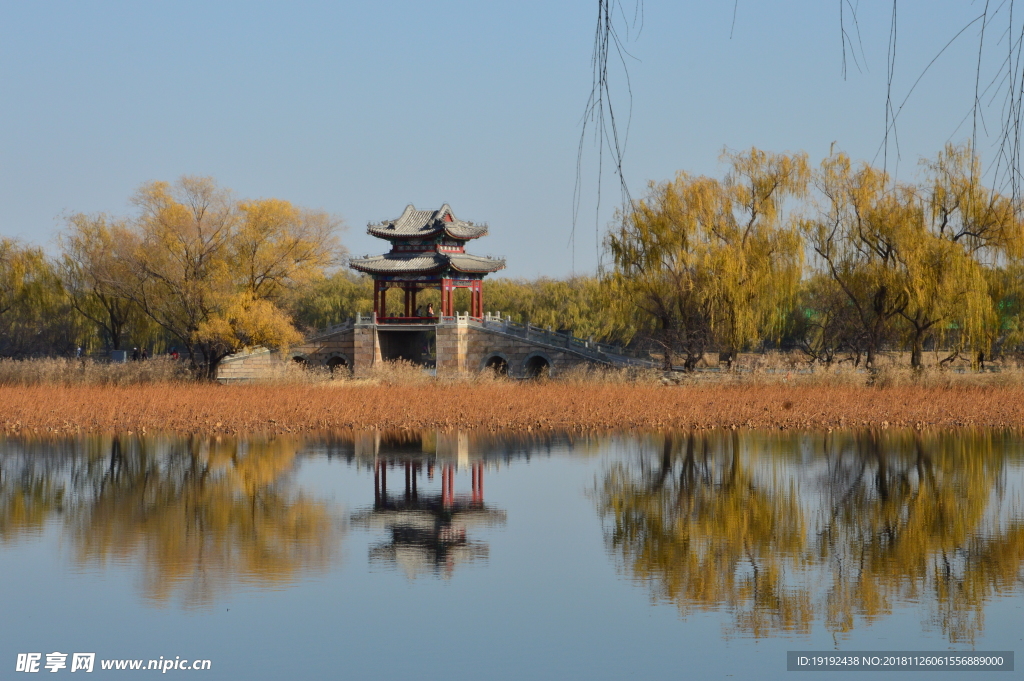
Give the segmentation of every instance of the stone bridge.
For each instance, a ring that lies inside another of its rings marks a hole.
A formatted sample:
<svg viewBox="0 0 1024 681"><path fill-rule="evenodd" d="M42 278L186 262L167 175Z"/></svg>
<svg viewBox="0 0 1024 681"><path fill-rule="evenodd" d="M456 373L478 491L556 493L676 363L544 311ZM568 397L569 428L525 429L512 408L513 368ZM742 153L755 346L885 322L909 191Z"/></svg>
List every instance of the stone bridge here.
<svg viewBox="0 0 1024 681"><path fill-rule="evenodd" d="M291 348L286 357L264 350L231 356L223 361L219 376L222 381L249 380L260 377L273 365L288 360L301 362L334 370L348 370L358 376L382 361L405 360L444 372L476 372L487 368L514 378L529 378L545 375L554 376L580 365L655 367L655 363L649 359L632 355L621 347L598 343L526 324L519 324L496 315L486 314L482 319L465 316L442 317L435 323L408 323L386 324L376 323L372 317L360 317L312 336L302 344Z"/></svg>

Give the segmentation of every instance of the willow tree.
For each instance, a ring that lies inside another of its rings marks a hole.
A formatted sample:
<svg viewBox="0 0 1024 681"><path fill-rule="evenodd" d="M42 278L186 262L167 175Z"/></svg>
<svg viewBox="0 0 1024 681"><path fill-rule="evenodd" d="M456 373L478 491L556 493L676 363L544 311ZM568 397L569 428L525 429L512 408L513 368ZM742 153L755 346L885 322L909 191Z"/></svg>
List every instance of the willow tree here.
<svg viewBox="0 0 1024 681"><path fill-rule="evenodd" d="M486 286L487 310L498 312L518 322L528 322L534 325L561 330L569 330L579 337L606 337L608 333L608 317L601 283L596 277L584 276L573 276L566 279L539 278L534 280L503 278L491 279Z"/></svg>
<svg viewBox="0 0 1024 681"><path fill-rule="evenodd" d="M723 181L681 173L672 181L651 185L646 197L638 201L606 242L615 264L606 279L611 307L625 336L644 335L661 347L668 367L674 354L684 355L684 368L691 371L706 351L716 348L732 354L746 345L779 334L801 274L802 247L795 221L784 216L785 201L805 194L810 174L806 156L773 154L755 150L725 156L731 167Z"/></svg>
<svg viewBox="0 0 1024 681"><path fill-rule="evenodd" d="M949 292L948 297L960 301L956 323L963 331L956 350L971 349L981 357L1008 331L1006 308L1023 294L1019 277L1004 275L1003 269L1017 270L1024 254L1024 224L1012 198L983 185L981 163L970 144L956 146L949 144L934 161L926 163L930 233L949 244L950 262L943 270L961 274L959 290Z"/></svg>
<svg viewBox="0 0 1024 681"><path fill-rule="evenodd" d="M10 239L0 239L0 355L13 356L27 356L54 353L71 353L82 332L80 320L67 305L63 291L52 262L47 258L41 248L25 245Z"/></svg>
<svg viewBox="0 0 1024 681"><path fill-rule="evenodd" d="M921 234L923 212L914 187L906 185L891 185L887 174L866 164L854 169L847 155L838 152L823 162L815 180L823 198L818 216L802 223L810 246L820 263L843 292L855 313L856 337L852 339L858 354L866 352L866 366L875 367L877 353L894 333L896 319L909 305L904 267L899 258L902 248Z"/></svg>
<svg viewBox="0 0 1024 681"><path fill-rule="evenodd" d="M118 245L129 239L127 222L103 215L74 214L69 218L67 228L58 238L62 252L58 270L68 300L77 312L95 325L105 345L114 350L121 350L124 343L142 345L154 332L153 324L135 302L122 292L132 276L129 264L119 257Z"/></svg>
<svg viewBox="0 0 1024 681"><path fill-rule="evenodd" d="M214 377L221 358L250 346L282 347L302 339L281 303L286 291L319 276L340 257L341 251L334 233L340 223L323 212L297 208L287 202L271 199L239 203L209 178L183 177L174 185L158 181L141 187L134 200L142 211L119 246L121 258L131 266L132 279L120 290L137 303L153 320L181 342L195 366L201 358L206 376Z"/></svg>
<svg viewBox="0 0 1024 681"><path fill-rule="evenodd" d="M964 347L978 347L983 344L992 309L985 273L979 263L956 244L922 230L916 239L912 238L902 245L899 257L903 268L906 303L899 315L906 321L911 350L911 366L921 370L924 343L931 335L940 341L950 329L959 331L954 348L954 354Z"/></svg>
<svg viewBox="0 0 1024 681"><path fill-rule="evenodd" d="M325 329L360 314L369 316L373 309L373 291L372 280L369 276L343 270L339 270L307 283L306 285L289 290L285 298L285 306L292 314L297 324L305 329ZM388 301L389 303L398 296L393 296Z"/></svg>

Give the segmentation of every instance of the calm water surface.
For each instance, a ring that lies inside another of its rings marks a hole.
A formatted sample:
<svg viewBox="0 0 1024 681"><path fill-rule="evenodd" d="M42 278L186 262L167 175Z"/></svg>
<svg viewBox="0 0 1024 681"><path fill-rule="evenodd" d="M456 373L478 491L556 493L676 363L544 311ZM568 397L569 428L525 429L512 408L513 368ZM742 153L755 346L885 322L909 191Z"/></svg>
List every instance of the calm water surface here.
<svg viewBox="0 0 1024 681"><path fill-rule="evenodd" d="M783 678L789 650L1024 650L1024 440L997 432L949 434L882 431L878 433L739 433L521 437L451 433L364 434L332 438L99 437L74 440L0 440L0 678L14 677L18 653L96 652L94 678L152 677L155 671L101 671L101 659L210 659L210 671L166 673L203 679L394 678L472 679ZM897 678L900 674L872 673L869 679Z"/></svg>

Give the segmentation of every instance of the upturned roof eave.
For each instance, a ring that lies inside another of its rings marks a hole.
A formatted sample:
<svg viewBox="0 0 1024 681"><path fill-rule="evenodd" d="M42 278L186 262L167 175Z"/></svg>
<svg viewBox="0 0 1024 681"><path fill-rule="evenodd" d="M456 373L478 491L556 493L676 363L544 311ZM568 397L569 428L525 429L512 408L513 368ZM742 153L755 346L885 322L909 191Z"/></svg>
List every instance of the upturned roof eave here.
<svg viewBox="0 0 1024 681"><path fill-rule="evenodd" d="M471 274L485 274L500 271L506 267L505 261L495 261L496 266L488 268L474 269L466 267L460 267L453 263L450 266L453 270L464 273Z"/></svg>
<svg viewBox="0 0 1024 681"><path fill-rule="evenodd" d="M467 241L482 237L488 235L488 229L484 228L479 232L468 236L455 234L443 227L426 232L408 233L396 232L383 227L373 226L367 228L367 234L387 240L406 240L431 238L443 233L454 240Z"/></svg>
<svg viewBox="0 0 1024 681"><path fill-rule="evenodd" d="M392 274L441 274L449 270L465 274L489 274L506 268L505 260L495 260L480 267L476 267L465 265L460 266L450 260L431 267L376 267L371 263L360 263L356 261L350 261L349 265L352 269L369 274L387 275Z"/></svg>
<svg viewBox="0 0 1024 681"><path fill-rule="evenodd" d="M398 269L394 268L376 268L371 265L363 266L353 263L349 263L351 268L364 273L384 275L393 274L433 274L442 272L448 267L447 263L442 265L426 268L402 268Z"/></svg>

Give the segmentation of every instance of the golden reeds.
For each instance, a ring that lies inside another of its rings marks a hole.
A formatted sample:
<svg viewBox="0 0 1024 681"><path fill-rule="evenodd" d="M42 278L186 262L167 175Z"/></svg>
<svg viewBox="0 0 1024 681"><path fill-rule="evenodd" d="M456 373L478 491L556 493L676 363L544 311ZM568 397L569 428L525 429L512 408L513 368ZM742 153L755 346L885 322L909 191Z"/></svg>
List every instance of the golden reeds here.
<svg viewBox="0 0 1024 681"><path fill-rule="evenodd" d="M0 386L22 385L118 385L193 382L194 376L185 363L165 356L151 359L121 363L99 362L87 358L79 359L49 358L19 360L13 359L0 359Z"/></svg>
<svg viewBox="0 0 1024 681"><path fill-rule="evenodd" d="M496 380L463 383L443 380L411 385L342 381L319 385L216 385L202 382L122 385L21 385L0 387L0 429L9 432L151 431L212 432L301 432L357 428L561 430L694 428L742 428L945 427L976 426L1018 428L1024 425L1024 388L1017 386L887 386L790 384L786 382L731 384L662 385L642 382L576 381L519 382Z"/></svg>

